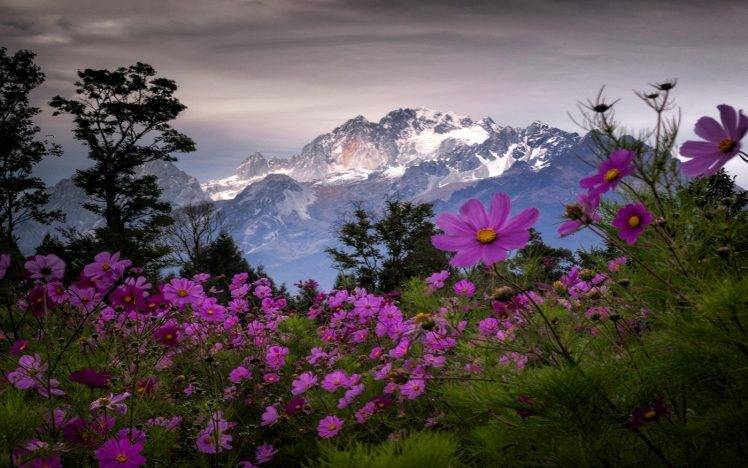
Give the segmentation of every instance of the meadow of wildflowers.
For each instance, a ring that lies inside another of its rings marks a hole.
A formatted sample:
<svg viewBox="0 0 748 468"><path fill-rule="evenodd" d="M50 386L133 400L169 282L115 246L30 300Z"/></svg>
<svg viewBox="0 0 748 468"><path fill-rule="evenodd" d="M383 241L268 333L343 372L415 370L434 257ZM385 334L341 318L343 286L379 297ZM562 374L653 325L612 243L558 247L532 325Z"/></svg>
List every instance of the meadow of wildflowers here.
<svg viewBox="0 0 748 468"><path fill-rule="evenodd" d="M22 259L0 254L1 381L0 386L0 463L4 466L42 467L69 466L135 467L142 466L634 466L739 466L748 453L748 365L748 280L745 275L748 230L744 196L719 169L732 157L748 157L742 151L748 118L728 105L719 106L722 124L707 116L696 123L696 133L705 140L683 143L685 179L674 160L677 121L670 119L672 83L662 83L641 97L657 116L654 128L636 138L613 120L612 108L599 99L583 108L583 123L597 136L600 161L581 182L578 201L568 200L566 220L559 220L559 236L590 228L606 248L593 250L557 276L529 274L545 259L512 255L528 244L531 228L541 214L534 208L514 213L508 196L497 192L488 207L471 199L456 213L442 213L435 222L443 232L432 239L434 247L453 253L450 269L410 280L395 294L378 295L362 289L319 291L310 281L311 299L302 307L275 293L269 279L248 281L248 274L234 274L225 292L208 285L210 274L162 279L149 277L117 252L100 252L73 278L56 255L37 255Z"/></svg>

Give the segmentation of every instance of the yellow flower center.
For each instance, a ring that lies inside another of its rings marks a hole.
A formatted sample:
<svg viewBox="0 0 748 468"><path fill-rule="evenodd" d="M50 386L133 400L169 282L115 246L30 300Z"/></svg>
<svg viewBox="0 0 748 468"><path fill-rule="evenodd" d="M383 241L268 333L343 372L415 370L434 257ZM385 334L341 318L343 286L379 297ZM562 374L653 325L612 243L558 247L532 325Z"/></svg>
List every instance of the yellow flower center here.
<svg viewBox="0 0 748 468"><path fill-rule="evenodd" d="M724 138L724 139L720 141L718 145L718 149L723 153L730 153L735 148L736 144L732 139L728 138Z"/></svg>
<svg viewBox="0 0 748 468"><path fill-rule="evenodd" d="M128 458L125 454L121 453L115 457L115 460L120 463L125 463L128 459Z"/></svg>
<svg viewBox="0 0 748 468"><path fill-rule="evenodd" d="M124 302L129 303L132 301L132 297L130 296L125 296L124 298Z"/></svg>
<svg viewBox="0 0 748 468"><path fill-rule="evenodd" d="M419 391L420 389L420 385L416 384L415 383L412 387L413 390L415 391Z"/></svg>
<svg viewBox="0 0 748 468"><path fill-rule="evenodd" d="M421 323L426 321L430 319L431 318L431 314L423 312L422 313L418 313L414 318L417 323Z"/></svg>
<svg viewBox="0 0 748 468"><path fill-rule="evenodd" d="M636 215L633 215L629 217L628 221L628 225L632 228L639 226L640 222L640 217Z"/></svg>
<svg viewBox="0 0 748 468"><path fill-rule="evenodd" d="M164 336L165 341L166 340L172 340L173 338L173 334L169 333Z"/></svg>
<svg viewBox="0 0 748 468"><path fill-rule="evenodd" d="M108 271L112 269L111 265L108 263L103 263L101 267L103 271Z"/></svg>
<svg viewBox="0 0 748 468"><path fill-rule="evenodd" d="M188 292L184 289L179 289L177 293L178 296L183 298L184 297L188 296Z"/></svg>
<svg viewBox="0 0 748 468"><path fill-rule="evenodd" d="M603 177L606 182L610 182L616 179L617 179L620 174L620 170L616 168L612 168L605 172L605 173Z"/></svg>
<svg viewBox="0 0 748 468"><path fill-rule="evenodd" d="M650 410L645 412L643 415L645 419L650 420L654 419L657 415L657 413L654 409L650 409Z"/></svg>
<svg viewBox="0 0 748 468"><path fill-rule="evenodd" d="M330 429L331 431L337 428L337 427L336 423L329 423L327 427L329 431Z"/></svg>
<svg viewBox="0 0 748 468"><path fill-rule="evenodd" d="M493 242L497 239L497 234L495 230L491 228L485 228L479 229L476 233L476 239L482 244L489 244Z"/></svg>

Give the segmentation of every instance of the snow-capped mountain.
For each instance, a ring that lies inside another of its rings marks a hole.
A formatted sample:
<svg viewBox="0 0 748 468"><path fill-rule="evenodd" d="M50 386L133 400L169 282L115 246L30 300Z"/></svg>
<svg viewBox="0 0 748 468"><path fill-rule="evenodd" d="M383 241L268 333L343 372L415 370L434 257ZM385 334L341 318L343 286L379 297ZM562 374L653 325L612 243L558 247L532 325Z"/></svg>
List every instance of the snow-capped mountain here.
<svg viewBox="0 0 748 468"><path fill-rule="evenodd" d="M276 280L289 283L312 276L329 286L335 277L323 249L335 244L334 227L351 208L354 201L374 210L380 209L386 199L393 197L434 203L436 212L455 210L468 198L475 197L487 202L494 191L504 191L512 196L515 210L534 205L543 212L538 227L550 243L577 247L584 236L568 240L558 240L554 230L566 201L573 199L578 189L577 180L589 170L584 161L592 159L591 139L535 121L526 128L501 127L488 117L475 121L470 117L418 108L393 110L376 123L359 116L306 144L299 154L287 159L267 158L257 152L245 159L231 176L203 184L203 188L217 203L224 214L229 230L252 264L263 263Z"/></svg>
<svg viewBox="0 0 748 468"><path fill-rule="evenodd" d="M547 166L554 155L564 151L573 143L573 134L550 128L547 124L535 122L526 128L500 127L488 117L475 122L471 117L419 108L415 109L400 109L390 112L378 122L371 122L362 116L355 117L328 133L321 135L302 148L300 154L288 159L268 159L259 153L255 153L242 162L233 175L203 184L203 188L215 201L233 198L243 188L271 173L286 174L298 181L322 184L335 184L375 177L395 178L402 177L409 168L432 162L443 169L435 183L441 185L499 176L520 160L537 170Z"/></svg>
<svg viewBox="0 0 748 468"><path fill-rule="evenodd" d="M87 200L85 192L73 183L71 179L67 178L61 180L50 189L50 197L46 207L52 210L60 209L66 216L66 221L48 226L41 225L33 221L28 221L19 227L19 247L25 252L31 252L41 241L48 232L56 233L59 228L73 228L79 231L85 231L95 227L103 220L95 214L83 208L82 204ZM161 199L170 203L174 206L182 206L210 200L205 192L201 189L199 181L194 177L181 170L171 162L165 161L153 161L140 166L136 171L136 177L147 175L155 175L157 179L157 184L162 190Z"/></svg>

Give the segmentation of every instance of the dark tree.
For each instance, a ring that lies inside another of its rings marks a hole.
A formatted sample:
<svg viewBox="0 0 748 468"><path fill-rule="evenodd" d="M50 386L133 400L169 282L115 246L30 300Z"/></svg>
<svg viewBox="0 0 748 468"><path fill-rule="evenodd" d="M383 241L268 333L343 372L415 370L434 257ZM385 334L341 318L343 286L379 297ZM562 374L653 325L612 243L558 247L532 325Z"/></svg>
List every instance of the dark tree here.
<svg viewBox="0 0 748 468"><path fill-rule="evenodd" d="M203 264L203 269L186 271L185 273L190 274L205 272L214 275L224 275L229 278L235 274L243 272L249 272L249 281L254 281L260 277L255 270L252 269L237 246L233 238L227 232L221 232L215 240L208 245L205 249L202 262Z"/></svg>
<svg viewBox="0 0 748 468"><path fill-rule="evenodd" d="M430 239L436 232L432 222L433 212L432 205L391 200L386 202L383 214L376 219L359 205L354 209L354 220L342 224L338 232L338 240L344 248L330 248L326 250L341 273L353 275L359 285L372 290L385 291L394 290L410 277L422 275L441 269L447 268L447 256L431 246Z"/></svg>
<svg viewBox="0 0 748 468"><path fill-rule="evenodd" d="M173 223L165 229L166 241L171 251L173 264L196 271L203 271L205 267L203 260L207 247L217 238L223 224L223 218L220 213L216 211L214 204L209 202L203 202L198 204L183 206L172 213Z"/></svg>
<svg viewBox="0 0 748 468"><path fill-rule="evenodd" d="M12 55L8 55L6 48L0 48L0 251L18 252L14 231L17 226L25 221L34 220L43 224L65 219L60 211L51 211L43 209L49 198L46 187L41 179L32 175L34 167L46 156L60 156L59 146L37 139L39 129L31 119L40 112L39 108L31 106L29 102L29 93L43 83L45 76L34 62L35 54L27 50L21 50Z"/></svg>
<svg viewBox="0 0 748 468"><path fill-rule="evenodd" d="M544 242L539 232L531 227L530 232L530 239L527 245L519 251L510 261L512 269L518 269L524 281L530 284L540 282L549 283L558 279L571 267L575 259L573 253L568 249L551 247Z"/></svg>
<svg viewBox="0 0 748 468"><path fill-rule="evenodd" d="M78 72L79 80L75 83L77 97L69 99L57 95L49 104L56 109L55 115L65 113L72 115L75 123L74 134L88 149L93 166L76 172L74 182L86 192L89 198L85 208L104 217L105 226L97 230L97 236L107 248L121 250L125 256L142 265L162 257L168 249L158 243L157 239L163 227L169 224L170 205L159 200L160 192L154 176L135 177L136 168L148 162L157 160L174 161L173 153L195 151L194 142L187 136L172 128L170 124L186 107L174 96L177 86L174 81L156 76L156 72L150 65L139 63L112 71L89 69Z"/></svg>

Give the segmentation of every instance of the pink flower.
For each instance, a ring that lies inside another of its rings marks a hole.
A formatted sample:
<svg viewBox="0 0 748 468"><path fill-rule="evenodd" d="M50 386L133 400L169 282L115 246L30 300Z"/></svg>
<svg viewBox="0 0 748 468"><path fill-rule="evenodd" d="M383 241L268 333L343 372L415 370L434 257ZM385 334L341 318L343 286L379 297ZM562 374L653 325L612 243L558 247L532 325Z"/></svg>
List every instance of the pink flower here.
<svg viewBox="0 0 748 468"><path fill-rule="evenodd" d="M285 357L289 354L289 349L285 347L279 346L272 346L267 349L266 355L266 362L272 369L276 370L281 368L285 363Z"/></svg>
<svg viewBox="0 0 748 468"><path fill-rule="evenodd" d="M291 393L294 395L298 395L302 394L312 387L317 384L317 377L310 372L305 372L292 382L292 388Z"/></svg>
<svg viewBox="0 0 748 468"><path fill-rule="evenodd" d="M620 267L626 264L627 262L627 257L623 256L614 259L608 262L607 266L610 272L615 272L619 271Z"/></svg>
<svg viewBox="0 0 748 468"><path fill-rule="evenodd" d="M273 447L273 445L265 443L257 447L255 456L257 464L265 463L271 461L274 456L278 453L278 450Z"/></svg>
<svg viewBox="0 0 748 468"><path fill-rule="evenodd" d="M454 284L454 289L455 293L460 296L467 297L471 297L475 294L476 289L475 285L470 281L466 279L463 279Z"/></svg>
<svg viewBox="0 0 748 468"><path fill-rule="evenodd" d="M213 454L232 449L230 444L233 439L231 435L226 434L227 431L235 426L235 423L229 422L224 419L221 412L216 412L211 415L211 418L206 428L200 432L196 441L196 445L199 451L206 453Z"/></svg>
<svg viewBox="0 0 748 468"><path fill-rule="evenodd" d="M107 396L96 399L91 403L90 408L92 411L97 409L104 408L111 411L123 414L127 413L127 405L123 402L130 396L130 392L125 392L115 395L111 393Z"/></svg>
<svg viewBox="0 0 748 468"><path fill-rule="evenodd" d="M443 213L437 219L436 223L446 234L432 236L432 245L441 250L457 252L450 262L453 266L470 267L481 261L487 266L506 259L509 250L523 248L529 240L529 229L539 217L539 211L534 208L527 209L508 221L511 205L510 198L505 194L493 194L490 213L486 213L482 204L477 199L470 199L461 207L459 217L450 213Z"/></svg>
<svg viewBox="0 0 748 468"><path fill-rule="evenodd" d="M246 367L242 366L238 366L230 372L229 376L229 380L233 383L237 384L241 382L250 378L252 374Z"/></svg>
<svg viewBox="0 0 748 468"><path fill-rule="evenodd" d="M45 397L52 395L64 395L63 391L57 388L60 383L55 379L47 379L44 374L48 366L42 360L38 354L21 356L18 363L19 367L15 370L10 372L6 376L9 382L17 388L23 390L36 389L39 394Z"/></svg>
<svg viewBox="0 0 748 468"><path fill-rule="evenodd" d="M620 181L625 177L634 173L635 169L633 163L636 154L632 151L627 149L619 149L612 152L606 160L601 162L595 175L581 179L579 185L581 187L589 190L590 194L599 195L615 189Z"/></svg>
<svg viewBox="0 0 748 468"><path fill-rule="evenodd" d="M601 320L610 316L610 311L607 307L603 306L596 307L591 307L585 312L585 316L593 320Z"/></svg>
<svg viewBox="0 0 748 468"><path fill-rule="evenodd" d="M208 322L222 322L226 319L225 314L226 309L220 304L219 304L217 299L213 298L207 298L199 305L199 317Z"/></svg>
<svg viewBox="0 0 748 468"><path fill-rule="evenodd" d="M576 232L584 226L596 223L601 219L597 211L600 201L599 195L595 193L588 193L578 195L578 203L567 205L565 215L568 220L561 224L557 232L562 237Z"/></svg>
<svg viewBox="0 0 748 468"><path fill-rule="evenodd" d="M445 282L449 276L449 272L446 270L434 273L425 279L430 288L439 289L443 287Z"/></svg>
<svg viewBox="0 0 748 468"><path fill-rule="evenodd" d="M346 373L341 370L335 370L325 376L321 385L323 389L329 392L334 392L341 387L345 386L348 380Z"/></svg>
<svg viewBox="0 0 748 468"><path fill-rule="evenodd" d="M23 339L19 339L11 344L9 348L9 353L14 356L16 356L20 354L27 349L28 345L28 341Z"/></svg>
<svg viewBox="0 0 748 468"><path fill-rule="evenodd" d="M197 304L202 302L204 295L202 286L199 284L190 280L182 278L173 278L170 283L163 286L162 292L165 299L175 305L179 307L189 304Z"/></svg>
<svg viewBox="0 0 748 468"><path fill-rule="evenodd" d="M276 423L279 418L279 414L275 406L267 406L265 410L261 416L261 426L270 426Z"/></svg>
<svg viewBox="0 0 748 468"><path fill-rule="evenodd" d="M611 224L618 229L619 236L630 245L635 244L639 236L652 221L653 217L644 204L638 202L625 205L620 208L616 216L613 220Z"/></svg>
<svg viewBox="0 0 748 468"><path fill-rule="evenodd" d="M100 468L135 468L146 464L146 458L141 455L142 448L142 444L133 444L126 438L119 439L109 439L95 452Z"/></svg>
<svg viewBox="0 0 748 468"><path fill-rule="evenodd" d="M323 438L331 438L336 436L340 431L344 425L344 421L336 416L331 415L325 417L320 420L317 429L318 435Z"/></svg>
<svg viewBox="0 0 748 468"><path fill-rule="evenodd" d="M131 265L130 260L120 259L120 253L118 252L111 254L108 252L100 252L94 258L94 262L85 266L83 270L83 274L97 285L100 289L104 289L116 281L124 273L125 269Z"/></svg>
<svg viewBox="0 0 748 468"><path fill-rule="evenodd" d="M721 125L714 119L710 117L701 117L695 124L695 134L707 141L686 141L680 148L681 155L690 159L682 165L683 172L691 177L710 176L714 174L736 155L741 152L741 141L748 131L748 118L743 114L742 110L738 112L731 106L723 104L717 107L720 113Z"/></svg>
<svg viewBox="0 0 748 468"><path fill-rule="evenodd" d="M411 379L404 384L400 386L400 390L401 394L411 400L416 398L425 392L426 384L425 380L421 379Z"/></svg>
<svg viewBox="0 0 748 468"><path fill-rule="evenodd" d="M41 280L48 282L57 279L61 279L64 277L65 267L65 262L54 254L47 255L37 255L29 259L24 265L29 274L30 278Z"/></svg>

